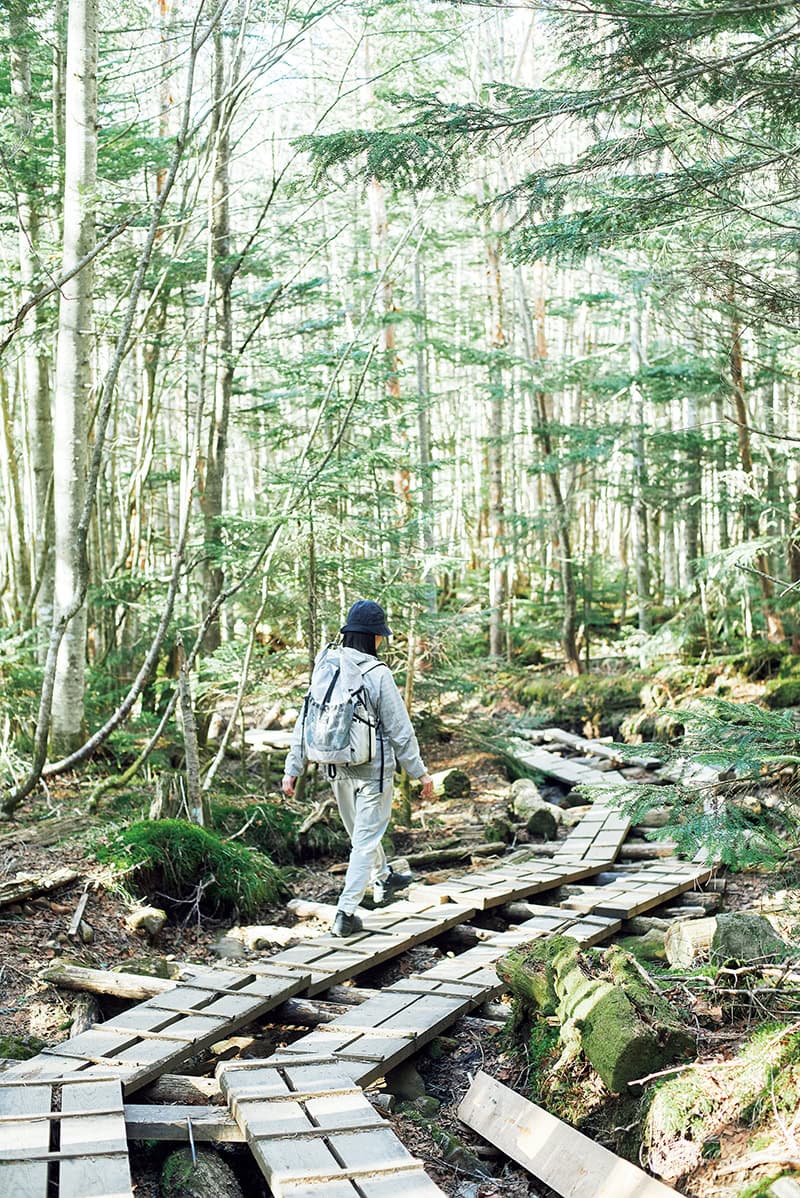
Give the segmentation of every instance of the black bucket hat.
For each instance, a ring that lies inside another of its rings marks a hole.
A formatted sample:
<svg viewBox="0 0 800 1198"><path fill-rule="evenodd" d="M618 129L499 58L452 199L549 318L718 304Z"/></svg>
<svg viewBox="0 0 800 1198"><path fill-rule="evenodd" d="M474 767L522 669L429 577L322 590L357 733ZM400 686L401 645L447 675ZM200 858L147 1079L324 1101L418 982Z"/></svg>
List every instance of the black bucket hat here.
<svg viewBox="0 0 800 1198"><path fill-rule="evenodd" d="M340 632L358 632L375 635L386 636L392 636L391 631L387 626L385 613L382 607L376 602L369 600L358 600L350 608L346 621Z"/></svg>

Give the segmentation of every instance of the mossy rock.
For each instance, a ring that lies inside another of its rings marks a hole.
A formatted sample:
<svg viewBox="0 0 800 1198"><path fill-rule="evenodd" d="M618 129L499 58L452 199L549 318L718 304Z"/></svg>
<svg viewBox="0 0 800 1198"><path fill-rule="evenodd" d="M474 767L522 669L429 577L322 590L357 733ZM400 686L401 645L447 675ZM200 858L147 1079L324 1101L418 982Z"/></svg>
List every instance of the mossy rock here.
<svg viewBox="0 0 800 1198"><path fill-rule="evenodd" d="M35 1057L45 1046L45 1042L33 1036L0 1035L0 1058L23 1061Z"/></svg>
<svg viewBox="0 0 800 1198"><path fill-rule="evenodd" d="M509 845L514 840L515 830L509 820L501 817L496 817L486 824L484 828L485 837L488 843L502 841Z"/></svg>
<svg viewBox="0 0 800 1198"><path fill-rule="evenodd" d="M766 687L764 693L764 700L769 708L776 709L792 708L800 706L800 678L792 678L783 681L779 681Z"/></svg>
<svg viewBox="0 0 800 1198"><path fill-rule="evenodd" d="M743 964L760 962L769 963L784 960L794 952L793 948L782 939L764 916L751 912L729 912L716 915L716 927L711 945L711 960L721 964L728 962Z"/></svg>
<svg viewBox="0 0 800 1198"><path fill-rule="evenodd" d="M652 928L642 935L625 937L618 942L620 948L629 953L638 960L648 962L662 962L666 960L665 941L665 933L658 929Z"/></svg>

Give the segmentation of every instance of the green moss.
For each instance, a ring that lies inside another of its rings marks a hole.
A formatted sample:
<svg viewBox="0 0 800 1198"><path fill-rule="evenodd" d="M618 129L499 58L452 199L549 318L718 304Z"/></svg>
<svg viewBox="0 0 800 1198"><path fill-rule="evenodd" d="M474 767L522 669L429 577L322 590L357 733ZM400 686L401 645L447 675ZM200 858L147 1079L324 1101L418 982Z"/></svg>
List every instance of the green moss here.
<svg viewBox="0 0 800 1198"><path fill-rule="evenodd" d="M744 1190L740 1191L736 1198L770 1198L770 1188L774 1182L783 1177L788 1177L800 1179L800 1175L790 1172L783 1171L776 1173L772 1173L768 1177L762 1178L746 1186Z"/></svg>
<svg viewBox="0 0 800 1198"><path fill-rule="evenodd" d="M297 847L295 839L297 827L301 824L301 816L280 803L265 799L261 802L241 804L230 800L218 800L213 803L214 826L228 837L245 828L240 838L240 842L265 852L278 864L290 863L295 859Z"/></svg>
<svg viewBox="0 0 800 1198"><path fill-rule="evenodd" d="M199 896L201 910L210 913L229 914L237 910L244 918L254 915L261 907L281 901L286 896L286 886L280 869L264 854L243 845L229 843L208 830L181 820L140 821L113 832L106 840L98 843L95 849L97 859L126 874L126 881L145 897L157 894L160 900L180 909L180 904Z"/></svg>
<svg viewBox="0 0 800 1198"><path fill-rule="evenodd" d="M30 1036L0 1035L0 1058L19 1060L27 1060L36 1056L45 1046L44 1042L36 1037Z"/></svg>
<svg viewBox="0 0 800 1198"><path fill-rule="evenodd" d="M617 729L624 713L640 706L640 691L647 677L632 670L625 674L617 675L584 674L577 677L543 675L527 680L518 688L517 699L532 708L534 714L547 713L566 726L581 730L586 723L598 729Z"/></svg>
<svg viewBox="0 0 800 1198"><path fill-rule="evenodd" d="M764 700L771 709L781 709L800 706L800 678L793 678L782 681L778 681L767 686L764 692Z"/></svg>

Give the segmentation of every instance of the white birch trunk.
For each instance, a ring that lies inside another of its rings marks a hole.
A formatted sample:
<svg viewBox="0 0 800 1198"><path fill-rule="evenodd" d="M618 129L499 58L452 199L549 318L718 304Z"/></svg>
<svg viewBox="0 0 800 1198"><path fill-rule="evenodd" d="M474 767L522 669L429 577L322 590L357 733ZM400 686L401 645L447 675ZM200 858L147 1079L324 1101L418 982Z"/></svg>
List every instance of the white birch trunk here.
<svg viewBox="0 0 800 1198"><path fill-rule="evenodd" d="M56 397L54 422L55 592L55 615L66 609L81 590L83 565L77 531L86 488L88 416L93 385L92 324L93 270L90 266L83 269L61 289L56 366ZM68 21L65 126L65 160L63 270L69 270L93 248L95 240L97 20L97 0L70 0ZM55 753L66 753L81 744L84 718L84 682L86 627L86 610L84 605L67 626L59 651L53 699L51 737Z"/></svg>

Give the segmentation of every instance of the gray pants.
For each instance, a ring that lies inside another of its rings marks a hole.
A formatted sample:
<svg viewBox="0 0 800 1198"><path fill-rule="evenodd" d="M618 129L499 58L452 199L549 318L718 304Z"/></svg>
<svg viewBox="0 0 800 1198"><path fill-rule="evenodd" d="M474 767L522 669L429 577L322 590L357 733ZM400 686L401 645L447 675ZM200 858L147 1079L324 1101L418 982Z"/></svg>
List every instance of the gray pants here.
<svg viewBox="0 0 800 1198"><path fill-rule="evenodd" d="M380 775L367 779L343 776L341 770L331 784L342 820L350 838L352 847L344 887L338 902L338 908L348 914L354 913L370 884L386 878L390 872L381 843L390 819L393 788L393 775L390 769L385 771L383 791L380 787Z"/></svg>

